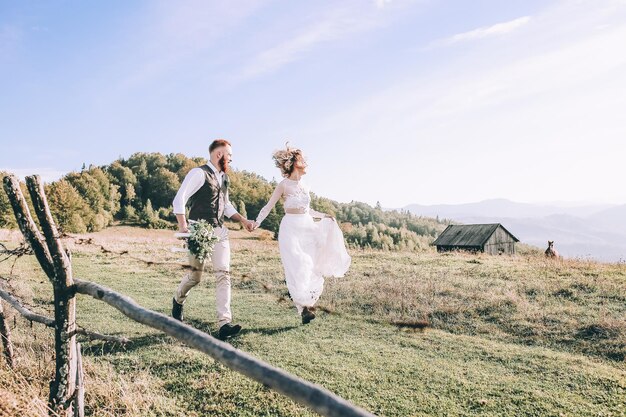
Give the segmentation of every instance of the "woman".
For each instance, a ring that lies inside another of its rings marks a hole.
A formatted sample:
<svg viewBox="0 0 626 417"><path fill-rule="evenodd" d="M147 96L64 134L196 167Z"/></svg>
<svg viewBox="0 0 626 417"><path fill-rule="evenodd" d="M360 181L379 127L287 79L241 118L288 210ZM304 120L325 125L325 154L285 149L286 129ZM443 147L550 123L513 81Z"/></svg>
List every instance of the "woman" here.
<svg viewBox="0 0 626 417"><path fill-rule="evenodd" d="M318 212L310 208L310 199L309 188L302 182L302 176L306 174L307 165L301 151L287 146L286 150L275 151L273 159L285 178L278 184L266 206L261 210L256 220L255 227L258 227L267 216L280 198L284 198L285 215L281 221L278 238L280 253L289 292L302 318L302 323L306 324L315 318L314 306L323 291L324 277L343 277L350 265L351 259L346 250L343 235L334 218L327 214ZM315 222L313 218L320 218L320 222Z"/></svg>

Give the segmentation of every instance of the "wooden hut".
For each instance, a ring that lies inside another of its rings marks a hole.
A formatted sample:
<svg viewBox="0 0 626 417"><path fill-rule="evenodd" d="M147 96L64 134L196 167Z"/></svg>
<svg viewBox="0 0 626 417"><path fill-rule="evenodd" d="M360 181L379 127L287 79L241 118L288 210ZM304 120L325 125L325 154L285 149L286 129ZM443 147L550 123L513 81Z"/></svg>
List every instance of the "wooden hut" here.
<svg viewBox="0 0 626 417"><path fill-rule="evenodd" d="M495 255L502 254L515 254L515 243L520 241L498 222L494 224L449 225L437 238L432 244L436 246L438 252L442 252L460 250L474 252L482 252Z"/></svg>

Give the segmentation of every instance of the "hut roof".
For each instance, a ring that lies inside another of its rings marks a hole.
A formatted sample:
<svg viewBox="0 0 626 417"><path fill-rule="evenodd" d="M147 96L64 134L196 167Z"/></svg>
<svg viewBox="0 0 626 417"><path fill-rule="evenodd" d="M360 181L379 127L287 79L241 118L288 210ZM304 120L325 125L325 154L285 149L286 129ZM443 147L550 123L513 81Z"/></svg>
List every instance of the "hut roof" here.
<svg viewBox="0 0 626 417"><path fill-rule="evenodd" d="M498 222L493 224L452 225L449 225L437 238L433 243L433 245L442 246L455 246L459 247L468 246L481 246L485 244L498 227L502 227L516 242L520 241Z"/></svg>

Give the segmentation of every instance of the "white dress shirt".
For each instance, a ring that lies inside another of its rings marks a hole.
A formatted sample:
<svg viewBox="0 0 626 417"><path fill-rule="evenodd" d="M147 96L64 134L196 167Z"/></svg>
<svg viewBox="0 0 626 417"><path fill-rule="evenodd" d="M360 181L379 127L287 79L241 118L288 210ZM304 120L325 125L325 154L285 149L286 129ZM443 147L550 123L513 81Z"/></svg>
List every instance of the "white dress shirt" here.
<svg viewBox="0 0 626 417"><path fill-rule="evenodd" d="M188 200L194 194L205 184L205 173L200 167L191 169L184 179L173 201L173 210L174 214L185 214L186 212L185 208ZM238 213L229 200L228 194L225 195L225 203L224 214L229 218ZM221 187L224 177L224 173L220 171L209 161L207 164L211 170L215 173L219 186Z"/></svg>

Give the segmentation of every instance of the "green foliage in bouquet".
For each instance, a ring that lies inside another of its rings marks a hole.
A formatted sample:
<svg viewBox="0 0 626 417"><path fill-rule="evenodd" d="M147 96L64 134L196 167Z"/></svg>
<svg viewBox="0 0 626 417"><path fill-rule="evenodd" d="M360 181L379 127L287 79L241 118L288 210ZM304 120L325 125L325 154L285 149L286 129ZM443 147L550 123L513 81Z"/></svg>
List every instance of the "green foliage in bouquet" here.
<svg viewBox="0 0 626 417"><path fill-rule="evenodd" d="M216 243L217 243L219 239L216 235L212 226L205 220L198 220L200 221L190 222L189 229L190 235L188 239L187 245L190 252L192 254L202 262L210 256Z"/></svg>

